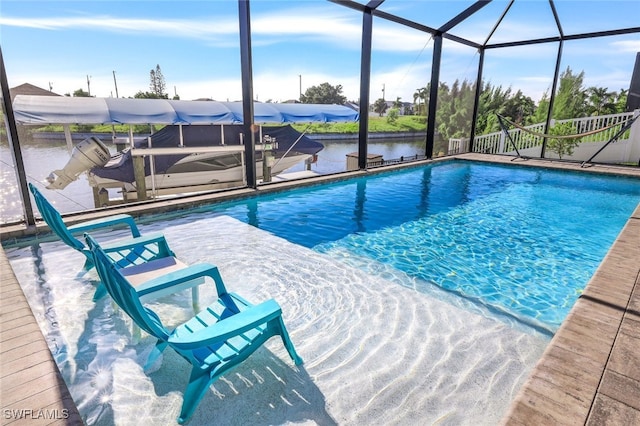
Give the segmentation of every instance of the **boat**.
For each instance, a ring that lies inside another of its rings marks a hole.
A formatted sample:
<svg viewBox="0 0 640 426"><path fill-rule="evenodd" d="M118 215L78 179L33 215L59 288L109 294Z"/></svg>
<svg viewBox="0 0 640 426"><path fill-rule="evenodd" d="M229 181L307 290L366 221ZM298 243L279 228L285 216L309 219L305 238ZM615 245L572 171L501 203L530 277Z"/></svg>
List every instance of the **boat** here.
<svg viewBox="0 0 640 426"><path fill-rule="evenodd" d="M243 153L244 148L243 129L241 125L201 125L183 126L169 125L149 137L134 142L135 148L143 150L150 147L160 149L177 148L165 155L144 155L145 184L147 188L164 189L203 185L225 187L243 182L245 171ZM298 132L289 125L283 126L261 126L261 140L270 142L272 158L269 177L264 177L264 149L256 151L256 175L268 179L304 161L310 166L317 158L317 153L324 148L322 144ZM103 165L93 165L88 171L88 179L91 186L98 188L122 188L126 191L136 191L136 180L133 157L131 148L127 148L110 157ZM219 147L223 149L213 152L188 152L190 148L206 148ZM63 181L64 174L51 180L50 186L57 189L60 185L55 180ZM97 144L95 137L89 143Z"/></svg>
<svg viewBox="0 0 640 426"><path fill-rule="evenodd" d="M96 98L17 95L12 104L17 124L28 125L63 124L71 158L63 169L53 171L48 178L50 189L62 189L86 171L90 185L99 192L103 189L122 188L124 193L146 194L148 189L176 193L223 188L245 183L246 166L245 161L246 143L242 102L190 101L158 99ZM317 104L267 103L254 102L252 128L256 129L255 156L256 176L265 181L303 161L311 164L324 146L292 128L288 123L355 121L359 119L358 112L346 106ZM69 124L129 124L131 129L122 152L112 153L98 137L92 135L73 147ZM161 125L162 129L144 138L133 138L133 126L137 124Z"/></svg>

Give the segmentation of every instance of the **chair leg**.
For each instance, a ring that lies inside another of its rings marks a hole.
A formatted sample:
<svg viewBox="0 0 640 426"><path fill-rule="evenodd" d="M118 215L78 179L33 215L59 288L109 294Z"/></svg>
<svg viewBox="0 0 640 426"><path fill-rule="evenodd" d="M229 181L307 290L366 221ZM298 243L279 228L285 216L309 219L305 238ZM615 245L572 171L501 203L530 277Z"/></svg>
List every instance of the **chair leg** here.
<svg viewBox="0 0 640 426"><path fill-rule="evenodd" d="M192 287L191 292L192 290L192 304L194 311L196 314L200 312L199 301L199 288L197 284L196 286Z"/></svg>
<svg viewBox="0 0 640 426"><path fill-rule="evenodd" d="M187 422L202 399L209 388L210 383L213 381L210 377L208 372L200 369L194 366L191 372L188 384L183 397L183 403L178 421L179 424L183 424Z"/></svg>
<svg viewBox="0 0 640 426"><path fill-rule="evenodd" d="M280 333L279 333L282 339L284 345L293 361L295 365L300 365L303 363L303 359L298 355L292 342L289 336L282 317L281 315L278 319Z"/></svg>
<svg viewBox="0 0 640 426"><path fill-rule="evenodd" d="M99 282L96 287L92 300L94 301L92 302L96 302L106 296L107 292L106 288L102 282Z"/></svg>
<svg viewBox="0 0 640 426"><path fill-rule="evenodd" d="M144 372L148 371L157 360L167 346L167 342L161 341L163 340L158 340L155 346L150 353L146 363L144 367Z"/></svg>
<svg viewBox="0 0 640 426"><path fill-rule="evenodd" d="M81 267L86 271L87 271L92 268L93 268L94 264L93 263L93 259L91 259L88 257L87 257L84 262L84 265Z"/></svg>

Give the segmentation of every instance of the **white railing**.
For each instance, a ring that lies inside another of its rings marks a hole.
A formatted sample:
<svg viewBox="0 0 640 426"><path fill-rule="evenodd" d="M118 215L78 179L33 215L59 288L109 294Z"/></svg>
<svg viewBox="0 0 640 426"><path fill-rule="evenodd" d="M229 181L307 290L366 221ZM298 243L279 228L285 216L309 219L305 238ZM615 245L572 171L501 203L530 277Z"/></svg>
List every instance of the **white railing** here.
<svg viewBox="0 0 640 426"><path fill-rule="evenodd" d="M582 159L589 152L595 152L597 145L601 146L614 136L621 128L618 124L625 122L640 113L638 109L634 112L587 117L564 120L551 120L552 127L556 122L560 123L571 122L575 134L584 133L612 126L607 130L582 137L580 146L575 149L572 156L562 158L571 159ZM513 143L501 131L474 137L473 152L496 154L515 154L514 143L520 153L526 152L526 155L539 156L543 140L542 136L534 135L516 128L507 131ZM618 149L619 153L615 153L613 161L620 162L637 162L639 158L635 158L640 150L640 119L638 119L632 128L619 137L616 145L621 146L626 145L626 148ZM469 152L468 138L451 138L448 151L450 155ZM545 123L538 123L523 127L535 133L544 133ZM553 157L553 152L545 155Z"/></svg>

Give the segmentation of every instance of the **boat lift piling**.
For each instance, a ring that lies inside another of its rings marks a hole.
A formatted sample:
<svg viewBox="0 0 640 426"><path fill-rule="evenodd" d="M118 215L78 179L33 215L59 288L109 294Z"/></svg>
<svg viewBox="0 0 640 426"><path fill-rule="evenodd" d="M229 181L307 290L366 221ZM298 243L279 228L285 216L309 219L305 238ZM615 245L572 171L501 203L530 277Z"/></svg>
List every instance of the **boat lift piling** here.
<svg viewBox="0 0 640 426"><path fill-rule="evenodd" d="M263 182L271 182L272 180L271 171L274 164L275 158L273 154L273 150L277 149L277 143L276 138L268 135L264 135L262 139L263 152L262 156L263 174Z"/></svg>

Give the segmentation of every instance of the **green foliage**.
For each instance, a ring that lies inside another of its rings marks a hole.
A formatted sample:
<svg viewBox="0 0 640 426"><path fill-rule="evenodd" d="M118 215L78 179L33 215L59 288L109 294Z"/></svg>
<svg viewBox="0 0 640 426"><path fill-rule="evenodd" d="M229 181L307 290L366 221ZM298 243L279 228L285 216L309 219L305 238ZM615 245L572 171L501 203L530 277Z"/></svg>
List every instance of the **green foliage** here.
<svg viewBox="0 0 640 426"><path fill-rule="evenodd" d="M160 96L158 94L151 92L146 92L138 91L134 96L134 98L147 99L168 99L168 95Z"/></svg>
<svg viewBox="0 0 640 426"><path fill-rule="evenodd" d="M355 122L343 122L339 123L322 123L300 124L292 124L292 127L300 132L306 131L306 133L311 134L336 133L341 134L347 134L358 133L359 127L359 123Z"/></svg>
<svg viewBox="0 0 640 426"><path fill-rule="evenodd" d="M389 110L389 111L386 118L387 123L392 124L394 124L397 120L399 116L399 112L397 108L393 108Z"/></svg>
<svg viewBox="0 0 640 426"><path fill-rule="evenodd" d="M524 95L520 90L513 92L510 87L505 89L501 86L493 86L487 82L483 82L479 99L475 134L480 135L499 131L500 127L496 114L502 115L510 121L524 125L545 122L549 111L550 100L548 94L544 94L537 105L530 97ZM626 101L626 93L623 89L618 93L602 88L592 87L585 90L582 86L584 78L584 72L576 74L568 67L560 76L557 93L554 102L553 119L569 119L593 114L598 115L624 112ZM470 132L476 85L466 81L456 81L450 87L444 82L439 83L436 125L438 134L444 139L468 136ZM429 99L429 84L425 87L417 89L413 96L417 114L427 115L426 106Z"/></svg>
<svg viewBox="0 0 640 426"><path fill-rule="evenodd" d="M79 124L74 126L75 127L75 131L79 133L88 133L92 132L93 128L93 125L87 124Z"/></svg>
<svg viewBox="0 0 640 426"><path fill-rule="evenodd" d="M547 142L547 149L556 153L561 160L565 156L569 156L573 154L574 149L580 144L582 138L550 138ZM556 123L549 131L550 134L555 135L561 135L563 136L575 134L575 130L570 122L563 123Z"/></svg>
<svg viewBox="0 0 640 426"><path fill-rule="evenodd" d="M546 91L542 98L539 102L533 115L528 121L530 124L546 122L549 109L550 100Z"/></svg>
<svg viewBox="0 0 640 426"><path fill-rule="evenodd" d="M440 83L438 93L438 104L436 121L438 131L441 137L445 139L468 136L471 126L473 107L475 92L475 85L464 79L461 84L457 79L450 88L445 83Z"/></svg>
<svg viewBox="0 0 640 426"><path fill-rule="evenodd" d="M301 103L320 104L336 104L341 105L346 102L346 97L342 95L342 85L333 86L326 81L318 86L310 86L301 97Z"/></svg>
<svg viewBox="0 0 640 426"><path fill-rule="evenodd" d="M587 115L602 115L611 114L616 112L616 92L609 92L607 88L597 87L591 87L587 89Z"/></svg>
<svg viewBox="0 0 640 426"><path fill-rule="evenodd" d="M413 95L413 101L416 106L416 114L421 115L427 115L427 108L429 97L430 84L426 85L428 86L422 88L418 88Z"/></svg>
<svg viewBox="0 0 640 426"><path fill-rule="evenodd" d="M374 112L378 113L381 118L386 111L388 106L385 100L381 98L378 98L373 105L373 108Z"/></svg>
<svg viewBox="0 0 640 426"><path fill-rule="evenodd" d="M587 95L582 86L584 78L584 70L575 76L569 66L561 75L553 108L553 118L561 120L585 116L587 107L586 103Z"/></svg>
<svg viewBox="0 0 640 426"><path fill-rule="evenodd" d="M128 134L130 126L125 124L116 125L106 124L101 124L97 125L70 125L70 131L73 133L110 133L112 132L120 134ZM153 128L153 132L156 132L164 127L163 125L155 125L139 124L137 125L133 125L133 133L136 134L145 134L143 135L151 134ZM45 125L33 131L42 132L63 132L63 125Z"/></svg>
<svg viewBox="0 0 640 426"><path fill-rule="evenodd" d="M159 64L157 64L155 69L150 70L150 93L156 94L156 98L163 99L168 99L168 95L166 92L166 85L164 77Z"/></svg>
<svg viewBox="0 0 640 426"><path fill-rule="evenodd" d="M368 128L368 132L422 132L426 131L426 119L422 116L404 116L400 115L395 122L391 123L387 122L387 117L369 117ZM293 124L292 127L301 132L305 130L310 134L332 133L341 134L355 134L359 132L359 122L342 122L340 123L312 123L311 125L303 124Z"/></svg>
<svg viewBox="0 0 640 426"><path fill-rule="evenodd" d="M90 94L82 89L82 88L78 89L73 92L73 97L90 97Z"/></svg>

